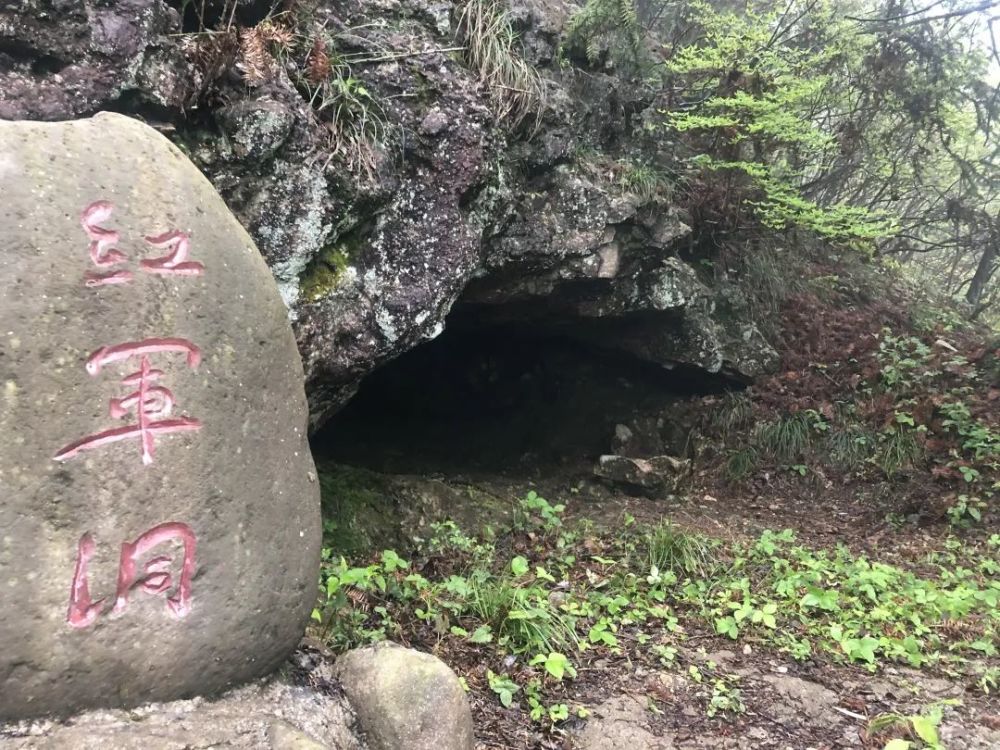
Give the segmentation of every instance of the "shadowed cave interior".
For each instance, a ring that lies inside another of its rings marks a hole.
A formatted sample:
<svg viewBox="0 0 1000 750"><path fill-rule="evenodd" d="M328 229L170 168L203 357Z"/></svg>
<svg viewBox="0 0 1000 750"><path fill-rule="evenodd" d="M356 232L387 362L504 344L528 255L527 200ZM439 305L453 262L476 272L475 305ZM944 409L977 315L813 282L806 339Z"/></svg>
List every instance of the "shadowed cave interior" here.
<svg viewBox="0 0 1000 750"><path fill-rule="evenodd" d="M356 396L312 438L316 459L398 474L451 475L497 474L521 477L555 469L588 471L600 454L613 452L616 424L634 426L635 420L654 415L652 429L663 444L649 450L683 455L696 407L689 397L728 390L736 384L724 377L682 364L670 369L615 351L607 351L527 321L485 325L459 305L448 318L445 331L371 373L363 382Z"/></svg>

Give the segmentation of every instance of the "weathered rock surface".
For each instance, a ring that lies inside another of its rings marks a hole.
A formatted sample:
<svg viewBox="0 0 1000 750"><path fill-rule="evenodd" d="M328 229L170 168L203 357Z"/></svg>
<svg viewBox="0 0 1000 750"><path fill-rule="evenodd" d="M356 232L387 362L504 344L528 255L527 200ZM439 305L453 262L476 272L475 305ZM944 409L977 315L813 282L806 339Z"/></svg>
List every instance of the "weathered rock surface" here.
<svg viewBox="0 0 1000 750"><path fill-rule="evenodd" d="M546 105L528 119L539 126L515 132L491 110L489 94L455 52L457 12L455 3L305 0L296 14L265 20L267 3L237 3L233 28L219 16L223 3L209 2L203 19L192 4L159 0L39 0L14 4L7 0L0 13L0 118L61 119L110 108L151 119L192 155L257 242L290 308L305 365L312 418L318 425L349 398L367 372L440 332L450 311L484 324L521 320L598 347L668 366L680 363L749 378L773 365L775 355L748 318L739 288L707 278L700 265L679 258L689 232L684 216L671 208L668 188L640 195L622 186L630 165L670 161L662 142L645 135L659 108L649 90L603 71L562 68L554 62L562 31L576 4L515 0L510 5L527 60L544 72ZM357 152L332 146L330 114L310 93L308 53L317 40L352 58L351 79L362 82L382 123L367 169L359 167ZM274 24L287 26L304 43L276 52ZM203 22L219 33L196 34Z"/></svg>
<svg viewBox="0 0 1000 750"><path fill-rule="evenodd" d="M611 453L636 458L660 455L682 456L690 450L690 427L683 418L679 419L676 409L659 409L660 413L648 413L644 411L635 415L627 424L616 424L610 447Z"/></svg>
<svg viewBox="0 0 1000 750"><path fill-rule="evenodd" d="M176 24L176 12L160 0L124 0L114 3L99 3L88 0L3 0L0 4L0 119L66 119L88 115L111 104L131 90L147 90L150 100L164 105L183 106L191 95L178 85L192 72L177 46L161 36Z"/></svg>
<svg viewBox="0 0 1000 750"><path fill-rule="evenodd" d="M579 750L671 750L676 747L671 735L653 732L649 727L649 714L646 703L640 699L630 696L624 696L609 699L594 708L591 717L577 739Z"/></svg>
<svg viewBox="0 0 1000 750"><path fill-rule="evenodd" d="M474 741L471 711L465 694L454 672L438 658L390 643L384 643L354 650L343 655L336 662L335 669L346 695L373 750L473 750Z"/></svg>
<svg viewBox="0 0 1000 750"><path fill-rule="evenodd" d="M272 277L252 242L199 171L162 136L131 118L105 114L89 120L55 124L0 122L0 177L5 247L0 251L0 559L0 719L99 706L126 706L217 691L273 669L297 643L314 600L320 541L318 489L306 438L306 406L296 345Z"/></svg>
<svg viewBox="0 0 1000 750"><path fill-rule="evenodd" d="M63 722L33 720L0 726L0 749L5 750L189 750L193 748L231 748L235 750L367 750L367 745L358 735L354 713L345 698L336 692L320 691L279 679L236 689L215 700L195 699L147 705L133 710L93 710Z"/></svg>

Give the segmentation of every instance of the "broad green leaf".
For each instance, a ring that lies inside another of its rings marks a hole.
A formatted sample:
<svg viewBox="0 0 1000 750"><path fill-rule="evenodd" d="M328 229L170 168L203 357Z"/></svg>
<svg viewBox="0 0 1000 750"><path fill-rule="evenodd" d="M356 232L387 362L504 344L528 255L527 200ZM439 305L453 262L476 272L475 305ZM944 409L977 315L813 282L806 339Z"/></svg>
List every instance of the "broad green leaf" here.
<svg viewBox="0 0 1000 750"><path fill-rule="evenodd" d="M481 625L474 630L469 640L473 643L478 644L483 644L491 642L493 639L491 628L487 625Z"/></svg>
<svg viewBox="0 0 1000 750"><path fill-rule="evenodd" d="M937 747L940 741L937 726L941 717L921 716L915 716L910 719L914 730L920 739L933 747Z"/></svg>
<svg viewBox="0 0 1000 750"><path fill-rule="evenodd" d="M511 571L517 576L521 576L528 572L529 568L529 564L526 558L522 556L516 556L511 562Z"/></svg>

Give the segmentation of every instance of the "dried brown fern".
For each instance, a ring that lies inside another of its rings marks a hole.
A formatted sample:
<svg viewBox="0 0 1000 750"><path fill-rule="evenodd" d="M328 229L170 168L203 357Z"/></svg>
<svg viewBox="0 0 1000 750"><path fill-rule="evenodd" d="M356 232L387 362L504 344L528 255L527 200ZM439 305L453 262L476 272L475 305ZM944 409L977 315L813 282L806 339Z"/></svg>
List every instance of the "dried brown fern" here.
<svg viewBox="0 0 1000 750"><path fill-rule="evenodd" d="M295 33L294 29L284 23L274 19L266 19L260 23L257 28L269 46L276 52L291 48L295 43Z"/></svg>
<svg viewBox="0 0 1000 750"><path fill-rule="evenodd" d="M306 60L306 77L310 84L314 86L319 85L330 78L332 71L331 59L326 49L326 40L321 36L317 36L314 41Z"/></svg>
<svg viewBox="0 0 1000 750"><path fill-rule="evenodd" d="M351 602L355 609L365 613L369 613L371 609L371 604L367 593L360 589L351 587L346 590L347 597Z"/></svg>
<svg viewBox="0 0 1000 750"><path fill-rule="evenodd" d="M236 32L218 32L186 35L181 41L181 48L188 60L192 62L199 73L202 91L218 79L237 62L240 44Z"/></svg>
<svg viewBox="0 0 1000 750"><path fill-rule="evenodd" d="M258 85L273 77L276 69L276 63L268 48L268 40L264 32L259 25L252 28L244 28L239 31L239 54L236 66L241 72L244 80L251 85Z"/></svg>

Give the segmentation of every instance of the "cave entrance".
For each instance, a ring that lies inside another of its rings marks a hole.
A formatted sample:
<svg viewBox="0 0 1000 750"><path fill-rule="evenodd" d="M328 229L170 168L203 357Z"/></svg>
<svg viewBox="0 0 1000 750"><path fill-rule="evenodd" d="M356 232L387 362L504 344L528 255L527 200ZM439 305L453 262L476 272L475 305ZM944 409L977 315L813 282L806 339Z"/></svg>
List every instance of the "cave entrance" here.
<svg viewBox="0 0 1000 750"><path fill-rule="evenodd" d="M693 417L690 396L728 390L733 382L692 367L667 369L618 352L608 352L565 336L541 333L536 324L469 325L457 311L450 315L444 332L367 375L355 397L312 439L316 458L392 474L457 475L497 474L522 477L560 471L590 471L599 454L614 452L615 429L642 420L664 443L659 452L683 453Z"/></svg>

